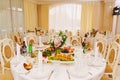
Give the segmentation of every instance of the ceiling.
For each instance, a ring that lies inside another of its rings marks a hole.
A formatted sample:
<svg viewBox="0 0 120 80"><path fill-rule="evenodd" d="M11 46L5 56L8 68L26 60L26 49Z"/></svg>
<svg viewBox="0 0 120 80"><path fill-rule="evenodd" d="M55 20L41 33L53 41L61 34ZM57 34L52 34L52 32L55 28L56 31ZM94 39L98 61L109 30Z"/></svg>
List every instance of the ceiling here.
<svg viewBox="0 0 120 80"><path fill-rule="evenodd" d="M99 1L110 2L114 2L116 0L29 0L32 2L39 4L44 4L57 3L62 3L75 2L79 2L92 1Z"/></svg>

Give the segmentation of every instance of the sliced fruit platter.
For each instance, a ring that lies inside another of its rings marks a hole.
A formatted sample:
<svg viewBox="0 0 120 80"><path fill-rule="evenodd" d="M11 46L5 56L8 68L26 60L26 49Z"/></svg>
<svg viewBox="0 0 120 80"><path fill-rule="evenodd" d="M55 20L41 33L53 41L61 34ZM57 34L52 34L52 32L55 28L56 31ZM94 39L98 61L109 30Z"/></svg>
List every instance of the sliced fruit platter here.
<svg viewBox="0 0 120 80"><path fill-rule="evenodd" d="M60 62L58 61L63 62L71 62L72 61L73 63L74 59L74 48L70 46L66 47L64 47L60 48L60 53L57 53L55 52L53 47L46 48L42 53L44 59L47 59L47 61L51 61L54 62L55 61Z"/></svg>
<svg viewBox="0 0 120 80"><path fill-rule="evenodd" d="M48 60L53 60L66 61L74 61L74 57L71 55L69 55L62 53L58 54L54 55L56 56L50 56L49 55Z"/></svg>

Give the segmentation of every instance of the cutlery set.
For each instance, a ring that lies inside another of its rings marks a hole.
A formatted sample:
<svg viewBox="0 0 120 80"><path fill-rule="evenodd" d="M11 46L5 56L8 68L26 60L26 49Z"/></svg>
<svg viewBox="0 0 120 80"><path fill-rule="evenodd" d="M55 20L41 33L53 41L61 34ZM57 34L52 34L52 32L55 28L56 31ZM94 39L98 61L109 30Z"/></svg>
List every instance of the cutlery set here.
<svg viewBox="0 0 120 80"><path fill-rule="evenodd" d="M54 70L52 70L48 78L48 80L50 80L51 77L54 72ZM71 80L70 74L68 70L66 70L66 71L68 75L69 80Z"/></svg>

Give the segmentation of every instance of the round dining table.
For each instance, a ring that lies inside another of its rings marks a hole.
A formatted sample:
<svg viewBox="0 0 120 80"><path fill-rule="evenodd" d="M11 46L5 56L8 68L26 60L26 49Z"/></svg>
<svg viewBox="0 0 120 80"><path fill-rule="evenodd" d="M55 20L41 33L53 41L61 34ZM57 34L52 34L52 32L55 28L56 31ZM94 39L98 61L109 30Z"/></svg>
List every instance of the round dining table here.
<svg viewBox="0 0 120 80"><path fill-rule="evenodd" d="M74 60L75 61L51 61L50 63L44 62L46 61L42 62L41 63L42 59L38 59L40 57L37 57L38 61L37 59L36 61L36 58L31 58L31 57L26 56L22 56L22 55L18 57L19 56L14 56L14 58L10 61L11 67L11 71L13 75L14 79L15 80L101 80L99 79L103 76L106 65L106 61L105 60L102 56L101 54L97 53L98 54L96 57L95 52L96 51L94 51L83 53L82 50L78 49L75 51ZM23 65L26 61L32 62L32 69L28 70L25 69Z"/></svg>

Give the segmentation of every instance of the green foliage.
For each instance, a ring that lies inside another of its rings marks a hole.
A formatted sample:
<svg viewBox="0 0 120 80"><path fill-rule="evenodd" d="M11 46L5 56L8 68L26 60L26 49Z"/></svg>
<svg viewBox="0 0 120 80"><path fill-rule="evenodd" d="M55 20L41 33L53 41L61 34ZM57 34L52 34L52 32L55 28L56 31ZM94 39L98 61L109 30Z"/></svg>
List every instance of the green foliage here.
<svg viewBox="0 0 120 80"><path fill-rule="evenodd" d="M51 51L48 51L46 50L42 52L43 55L50 56L51 55Z"/></svg>
<svg viewBox="0 0 120 80"><path fill-rule="evenodd" d="M63 46L65 44L67 37L65 34L64 35L62 31L60 31L58 35L59 36L63 37L62 38L62 41L60 46L59 47L59 48ZM49 45L54 47L54 40L50 40Z"/></svg>

